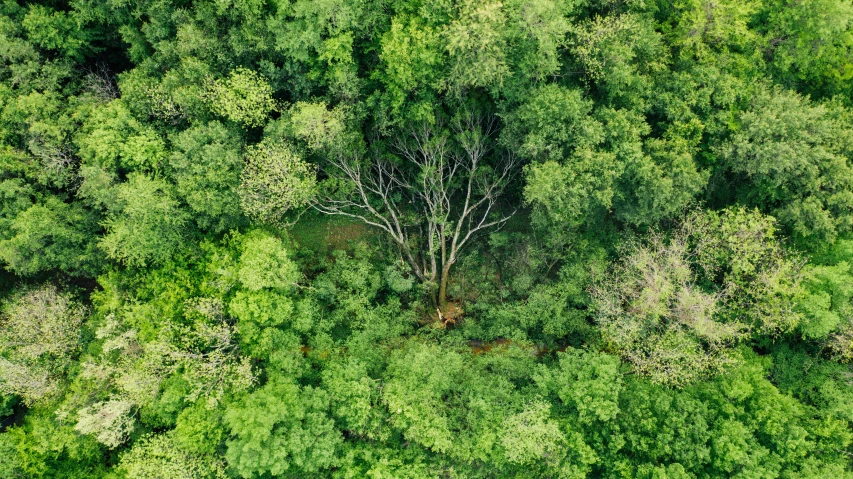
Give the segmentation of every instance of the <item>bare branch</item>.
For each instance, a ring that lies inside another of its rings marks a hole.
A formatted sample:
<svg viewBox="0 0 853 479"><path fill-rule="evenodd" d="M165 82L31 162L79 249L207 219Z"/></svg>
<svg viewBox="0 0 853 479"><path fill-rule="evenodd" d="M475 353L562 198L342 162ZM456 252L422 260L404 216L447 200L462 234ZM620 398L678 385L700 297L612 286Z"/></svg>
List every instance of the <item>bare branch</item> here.
<svg viewBox="0 0 853 479"><path fill-rule="evenodd" d="M513 175L517 164L513 156L503 156L494 170L486 164L486 159L494 153L492 137L498 129L496 117L468 113L453 123L452 136L439 124L434 125L424 122L413 125L392 141L392 150L403 163L377 158L366 162L357 157L349 158L331 157L326 172L330 177L344 179L353 190L343 198L343 192L333 191L315 201L313 207L322 213L346 216L363 222L387 233L400 248L415 275L423 281L440 281L438 301L442 302L450 267L456 262L460 251L479 231L504 225L515 212L493 218L499 198Z"/></svg>

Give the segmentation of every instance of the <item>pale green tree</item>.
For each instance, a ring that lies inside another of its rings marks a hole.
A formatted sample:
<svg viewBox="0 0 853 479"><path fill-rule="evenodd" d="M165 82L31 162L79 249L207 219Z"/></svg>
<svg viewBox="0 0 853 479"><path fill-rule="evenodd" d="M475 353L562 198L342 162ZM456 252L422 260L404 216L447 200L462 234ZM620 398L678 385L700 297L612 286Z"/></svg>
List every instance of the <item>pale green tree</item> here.
<svg viewBox="0 0 853 479"><path fill-rule="evenodd" d="M259 144L249 147L246 156L246 165L242 174L242 181L239 191L243 210L250 216L270 223L280 223L284 221L286 212L308 205L313 195L316 182L316 172L313 166L302 159L292 147L280 141L264 140Z"/></svg>
<svg viewBox="0 0 853 479"><path fill-rule="evenodd" d="M257 127L262 125L267 121L269 113L277 107L272 95L272 88L262 75L255 71L244 68L237 68L231 72L227 78L214 80L208 85L206 97L212 111L218 115L249 127Z"/></svg>
<svg viewBox="0 0 853 479"><path fill-rule="evenodd" d="M20 395L28 405L59 392L61 382L81 346L81 326L87 311L69 295L61 292L53 285L47 284L42 286L21 291L12 297L4 304L0 313L0 393Z"/></svg>
<svg viewBox="0 0 853 479"><path fill-rule="evenodd" d="M85 407L78 412L78 419L74 429L81 434L93 435L97 441L111 449L117 448L127 441L135 426L134 410L136 406L133 402L122 400L108 400Z"/></svg>
<svg viewBox="0 0 853 479"><path fill-rule="evenodd" d="M774 235L773 219L744 209L732 209L721 214L693 212L670 237L654 232L642 242L629 243L622 258L591 289L596 320L602 329L605 342L632 364L636 371L659 383L681 386L718 373L738 361L733 346L754 335L774 337L794 330L802 318L792 306L801 293L797 262L782 249Z"/></svg>
<svg viewBox="0 0 853 479"><path fill-rule="evenodd" d="M161 434L148 435L136 441L130 449L122 454L118 467L128 479L159 479L163 478L186 479L224 479L228 477L225 472L225 466L221 460L211 456L188 453L178 447L171 434L165 433Z"/></svg>

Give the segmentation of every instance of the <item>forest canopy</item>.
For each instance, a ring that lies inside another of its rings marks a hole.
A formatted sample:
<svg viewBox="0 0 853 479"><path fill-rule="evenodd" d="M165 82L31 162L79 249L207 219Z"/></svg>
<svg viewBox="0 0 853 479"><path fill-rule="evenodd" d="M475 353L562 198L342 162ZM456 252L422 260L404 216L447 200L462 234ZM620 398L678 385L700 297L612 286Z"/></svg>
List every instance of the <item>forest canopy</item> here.
<svg viewBox="0 0 853 479"><path fill-rule="evenodd" d="M849 0L88 0L46 1L0 0L0 478L191 479L330 478L338 479L687 478L853 478L853 3Z"/></svg>

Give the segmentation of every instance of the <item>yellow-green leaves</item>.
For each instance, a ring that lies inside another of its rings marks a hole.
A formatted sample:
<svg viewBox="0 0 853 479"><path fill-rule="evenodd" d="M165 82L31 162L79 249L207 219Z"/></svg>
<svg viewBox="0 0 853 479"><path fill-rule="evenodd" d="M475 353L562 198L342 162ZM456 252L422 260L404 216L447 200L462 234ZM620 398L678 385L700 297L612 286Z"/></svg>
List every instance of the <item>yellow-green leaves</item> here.
<svg viewBox="0 0 853 479"><path fill-rule="evenodd" d="M557 423L550 418L551 408L547 402L534 402L526 407L524 411L506 418L503 425L506 430L501 439L501 444L505 451L506 457L509 462L522 465L529 464L535 464L559 453L564 441L564 436Z"/></svg>
<svg viewBox="0 0 853 479"><path fill-rule="evenodd" d="M732 347L748 337L773 337L790 332L799 324L801 317L792 306L801 293L797 272L798 265L781 246L774 235L773 219L745 209L730 209L719 214L694 212L670 238L655 232L643 243L629 244L620 260L606 276L598 280L591 289L596 319L609 346L620 353L638 372L659 383L681 386L717 373L739 360Z"/></svg>
<svg viewBox="0 0 853 479"><path fill-rule="evenodd" d="M452 62L450 76L454 84L459 88L480 87L499 87L510 72L506 57L507 41L505 31L507 20L500 1L483 1L466 0L459 3L457 18L449 24L444 32L447 44L446 48Z"/></svg>
<svg viewBox="0 0 853 479"><path fill-rule="evenodd" d="M677 22L669 33L672 43L679 47L682 58L709 61L715 59L717 55L729 56L731 52L744 52L748 54L752 49L756 57L758 52L754 50L760 39L756 31L747 27L759 10L761 2L737 0L681 0L672 3L678 13L675 17Z"/></svg>
<svg viewBox="0 0 853 479"><path fill-rule="evenodd" d="M172 434L163 433L147 435L141 438L126 452L122 455L118 468L123 471L127 479L158 479L167 477L171 479L226 479L225 466L222 460L213 456L190 453L180 448L178 442L174 439Z"/></svg>
<svg viewBox="0 0 853 479"><path fill-rule="evenodd" d="M238 68L230 73L227 78L214 80L208 87L207 96L211 110L218 115L222 116L251 128L261 126L267 121L269 113L277 107L272 95L272 89L265 79L257 72L244 68Z"/></svg>
<svg viewBox="0 0 853 479"><path fill-rule="evenodd" d="M413 101L412 112L416 119L431 119L434 94L445 87L446 78L442 68L446 61L440 30L424 23L417 19L394 18L390 30L382 37L380 57L384 67L381 74L376 75L386 86L391 108L394 114L403 114L402 110L408 101Z"/></svg>
<svg viewBox="0 0 853 479"><path fill-rule="evenodd" d="M116 187L116 203L111 206L110 214L104 224L108 234L102 237L100 245L109 257L133 266L143 266L153 264L162 264L178 252L184 237L188 216L174 197L172 187L165 181L140 174L133 174L126 182Z"/></svg>
<svg viewBox="0 0 853 479"><path fill-rule="evenodd" d="M285 143L272 140L265 140L259 144L250 147L246 154L246 163L242 176L242 183L240 189L241 204L244 211L251 217L270 223L280 224L284 221L286 212L308 205L312 198L316 184L316 175L314 166L306 162L295 152L293 148Z"/></svg>
<svg viewBox="0 0 853 479"><path fill-rule="evenodd" d="M43 49L57 51L74 60L82 60L86 51L91 49L89 42L94 35L92 31L84 28L77 12L56 11L51 8L40 5L32 5L23 19L22 25L27 32L30 40Z"/></svg>
<svg viewBox="0 0 853 479"><path fill-rule="evenodd" d="M52 285L45 285L40 287L22 291L10 298L0 311L0 393L20 395L28 405L59 392L59 385L73 358L80 348L80 329L87 311L68 295L60 292Z"/></svg>
<svg viewBox="0 0 853 479"><path fill-rule="evenodd" d="M325 102L312 103L306 102L297 102L290 111L290 124L294 136L304 141L311 151L324 151L330 154L339 154L347 147L344 143L346 131L346 115L342 107L330 110Z"/></svg>
<svg viewBox="0 0 853 479"><path fill-rule="evenodd" d="M166 144L154 129L141 123L135 118L122 100L118 99L96 108L84 124L75 141L84 164L103 168L109 171L123 170L128 171L152 171L160 169L166 157Z"/></svg>
<svg viewBox="0 0 853 479"><path fill-rule="evenodd" d="M250 291L257 291L263 289L286 290L294 287L300 277L297 265L290 260L288 253L281 241L277 238L261 234L255 234L245 238L237 272L237 276L244 287Z"/></svg>

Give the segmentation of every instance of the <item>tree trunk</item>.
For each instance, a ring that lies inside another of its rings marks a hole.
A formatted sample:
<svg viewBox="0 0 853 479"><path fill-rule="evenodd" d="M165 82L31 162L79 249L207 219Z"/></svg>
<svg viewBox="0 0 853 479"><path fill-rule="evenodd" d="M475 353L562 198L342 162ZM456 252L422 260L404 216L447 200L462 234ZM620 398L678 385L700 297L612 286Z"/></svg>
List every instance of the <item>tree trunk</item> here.
<svg viewBox="0 0 853 479"><path fill-rule="evenodd" d="M452 265L446 265L442 269L437 299L438 307L440 308L444 308L446 304L447 283L448 281L450 266Z"/></svg>

